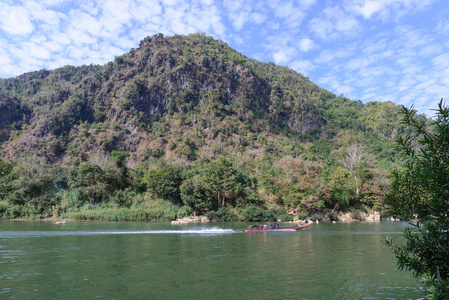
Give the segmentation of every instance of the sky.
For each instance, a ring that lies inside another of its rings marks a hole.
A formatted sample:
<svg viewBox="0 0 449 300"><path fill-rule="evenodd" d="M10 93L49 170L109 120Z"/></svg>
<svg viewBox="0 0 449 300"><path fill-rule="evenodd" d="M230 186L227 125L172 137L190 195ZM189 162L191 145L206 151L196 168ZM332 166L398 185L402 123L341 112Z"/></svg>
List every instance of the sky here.
<svg viewBox="0 0 449 300"><path fill-rule="evenodd" d="M0 0L0 78L12 77L28 72L43 69L51 70L67 65L104 64L138 46L142 39L157 33L186 35L199 32L223 41L247 57L263 62L271 62L288 67L306 76L314 83L336 94L366 103L372 101L389 101L409 107L413 105L419 112L431 117L440 99L449 97L449 2L445 0L226 0L162 0L104 0L100 1L78 0L74 1L58 0Z"/></svg>

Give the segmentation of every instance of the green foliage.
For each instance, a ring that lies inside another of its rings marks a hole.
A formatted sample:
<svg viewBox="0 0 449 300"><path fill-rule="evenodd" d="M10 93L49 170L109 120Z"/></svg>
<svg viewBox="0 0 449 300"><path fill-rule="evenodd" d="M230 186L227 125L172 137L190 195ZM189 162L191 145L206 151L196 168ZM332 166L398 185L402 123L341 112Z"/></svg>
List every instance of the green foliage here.
<svg viewBox="0 0 449 300"><path fill-rule="evenodd" d="M233 167L231 162L227 159L223 158L219 158L208 165L204 180L209 186L214 196L217 201L218 207L224 207L227 199L228 200L235 198L235 195L242 191L243 187L243 181L238 171Z"/></svg>
<svg viewBox="0 0 449 300"><path fill-rule="evenodd" d="M338 213L334 211L332 211L328 213L328 217L330 222L334 222L338 221L339 217L338 219Z"/></svg>
<svg viewBox="0 0 449 300"><path fill-rule="evenodd" d="M310 219L313 221L321 221L323 220L323 216L319 213L315 213L311 215Z"/></svg>
<svg viewBox="0 0 449 300"><path fill-rule="evenodd" d="M280 175L276 173L276 170L272 169L268 169L260 178L259 183L261 187L262 188L268 193L275 195L279 194L280 189L279 185L275 183L275 178Z"/></svg>
<svg viewBox="0 0 449 300"><path fill-rule="evenodd" d="M279 208L281 209L273 210L273 214L274 214L276 220L279 221L279 220L282 222L288 222L293 221L293 216L287 213L287 210L284 208Z"/></svg>
<svg viewBox="0 0 449 300"><path fill-rule="evenodd" d="M246 208L241 211L241 213L243 220L248 221L273 221L271 220L265 220L265 213L264 215L265 210L262 208L257 206L247 205Z"/></svg>
<svg viewBox="0 0 449 300"><path fill-rule="evenodd" d="M99 202L102 200L102 196L108 192L108 188L105 175L102 169L98 165L87 162L83 162L78 168L70 170L69 177L69 185L71 188L79 191L87 197L91 203Z"/></svg>
<svg viewBox="0 0 449 300"><path fill-rule="evenodd" d="M447 299L449 292L447 288L449 280L449 237L447 231L449 227L449 196L449 187L448 183L449 173L449 108L444 105L441 99L434 121L424 122L419 119L413 109L402 108L403 119L402 123L410 128L419 135L408 135L399 137L397 141L398 145L403 151L406 161L405 169L393 172L393 181L387 201L391 212L394 216L410 221L413 227L405 230L403 236L406 243L398 244L390 240L389 244L393 249L400 269L411 270L416 277L426 276L426 285L434 299Z"/></svg>
<svg viewBox="0 0 449 300"><path fill-rule="evenodd" d="M7 195L8 189L7 190L7 185L10 180L11 174L15 164L14 163L10 163L4 162L0 160L0 199Z"/></svg>
<svg viewBox="0 0 449 300"><path fill-rule="evenodd" d="M22 218L35 219L39 219L41 216L32 208L26 206L20 205L10 205L12 204L6 201L0 201L0 219L15 219Z"/></svg>
<svg viewBox="0 0 449 300"><path fill-rule="evenodd" d="M258 206L251 205L247 205L245 208L240 211L241 218L245 221L255 221L274 222L278 220L285 221L290 221L292 220L291 216L287 214L285 209L275 210L268 210Z"/></svg>
<svg viewBox="0 0 449 300"><path fill-rule="evenodd" d="M354 184L352 178L351 172L343 168L338 167L331 176L327 187L329 195L327 201L332 206L337 206L341 208L345 208L349 207L351 200L354 199Z"/></svg>
<svg viewBox="0 0 449 300"><path fill-rule="evenodd" d="M358 209L353 209L351 212L352 219L360 221L363 221L364 220L362 211Z"/></svg>
<svg viewBox="0 0 449 300"><path fill-rule="evenodd" d="M186 216L185 209L181 208L178 206L163 200L159 200L157 201L147 202L143 205L132 206L129 208L104 208L97 206L83 206L81 209L70 212L62 213L59 217L68 219L89 220L125 221L150 221L173 220L179 217L181 218Z"/></svg>
<svg viewBox="0 0 449 300"><path fill-rule="evenodd" d="M239 217L231 210L227 208L221 206L218 210L214 211L210 211L205 214L205 215L209 220L218 221L228 222L236 221L240 221Z"/></svg>
<svg viewBox="0 0 449 300"><path fill-rule="evenodd" d="M17 163L12 170L9 178L7 177L6 189L8 193L7 199L13 204L37 206L39 204L32 200L36 200L41 196L51 191L54 187L53 176L56 174L52 174L50 165L46 163L44 159L40 159L33 156L33 157L24 158L17 162ZM42 197L38 202L42 202ZM51 205L48 203L44 205Z"/></svg>
<svg viewBox="0 0 449 300"><path fill-rule="evenodd" d="M135 78L132 83L129 87L125 95L125 99L122 103L123 108L127 110L129 110L133 105L135 103L139 101L139 97L141 97L147 92L147 88L144 81L143 80L139 78Z"/></svg>
<svg viewBox="0 0 449 300"><path fill-rule="evenodd" d="M189 138L185 138L177 147L175 151L179 156L185 158L189 160L195 160L197 156L196 151L197 151L197 147L196 146Z"/></svg>
<svg viewBox="0 0 449 300"><path fill-rule="evenodd" d="M106 203L112 203L117 204L118 207L129 208L133 204L133 200L137 195L138 194L134 191L119 190L115 190L108 198L106 201L108 202Z"/></svg>
<svg viewBox="0 0 449 300"><path fill-rule="evenodd" d="M212 202L212 195L208 185L204 181L200 176L195 176L184 181L180 187L181 195L182 200L184 204L194 210L194 214L195 216L205 209L212 209L215 203Z"/></svg>
<svg viewBox="0 0 449 300"><path fill-rule="evenodd" d="M302 211L298 213L298 219L301 220L305 220L309 218L309 215L307 211Z"/></svg>
<svg viewBox="0 0 449 300"><path fill-rule="evenodd" d="M162 168L158 170L150 170L144 177L143 181L147 186L148 190L154 193L158 197L178 204L182 203L181 196L181 192L180 188L184 178L182 172L180 168L174 165L167 165Z"/></svg>

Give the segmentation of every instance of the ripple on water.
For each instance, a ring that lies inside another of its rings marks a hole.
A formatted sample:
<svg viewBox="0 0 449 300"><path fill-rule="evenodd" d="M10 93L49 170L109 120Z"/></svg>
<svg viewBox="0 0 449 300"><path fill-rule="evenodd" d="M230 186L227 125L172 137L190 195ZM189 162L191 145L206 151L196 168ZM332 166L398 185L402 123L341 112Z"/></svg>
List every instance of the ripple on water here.
<svg viewBox="0 0 449 300"><path fill-rule="evenodd" d="M0 232L0 238L10 239L15 238L46 237L76 236L108 235L125 235L148 234L171 234L194 235L212 235L231 234L237 232L231 229L210 228L208 229L196 229L174 230L149 230L131 231L127 230L123 231L4 231Z"/></svg>
<svg viewBox="0 0 449 300"><path fill-rule="evenodd" d="M2 260L0 263L4 263L3 259L4 260L8 260L9 261L17 258L25 254L26 254L26 252L22 250L0 250L0 257Z"/></svg>

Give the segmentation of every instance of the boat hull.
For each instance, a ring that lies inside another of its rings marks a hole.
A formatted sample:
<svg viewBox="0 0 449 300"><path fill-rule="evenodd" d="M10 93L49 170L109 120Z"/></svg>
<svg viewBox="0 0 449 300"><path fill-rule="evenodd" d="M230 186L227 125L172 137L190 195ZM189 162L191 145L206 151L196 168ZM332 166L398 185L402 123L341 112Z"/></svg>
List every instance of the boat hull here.
<svg viewBox="0 0 449 300"><path fill-rule="evenodd" d="M243 230L243 232L260 232L277 231L292 231L301 229L311 224L312 223L308 223L303 225L295 227L289 227L273 229L255 229L257 230L247 229Z"/></svg>

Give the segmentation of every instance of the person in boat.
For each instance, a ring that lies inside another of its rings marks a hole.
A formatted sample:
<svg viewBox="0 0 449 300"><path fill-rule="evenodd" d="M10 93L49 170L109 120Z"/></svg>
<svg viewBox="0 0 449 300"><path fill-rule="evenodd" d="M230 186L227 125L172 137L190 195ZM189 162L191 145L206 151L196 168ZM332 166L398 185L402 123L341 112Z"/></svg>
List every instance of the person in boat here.
<svg viewBox="0 0 449 300"><path fill-rule="evenodd" d="M255 230L259 229L259 227L258 223L253 224L255 225L250 225L249 228L251 230Z"/></svg>
<svg viewBox="0 0 449 300"><path fill-rule="evenodd" d="M275 223L274 225L274 229L279 229L279 224Z"/></svg>
<svg viewBox="0 0 449 300"><path fill-rule="evenodd" d="M262 228L262 230L267 230L267 225L264 225Z"/></svg>
<svg viewBox="0 0 449 300"><path fill-rule="evenodd" d="M274 224L269 224L271 225L267 228L269 229L273 229L276 228L272 225Z"/></svg>

